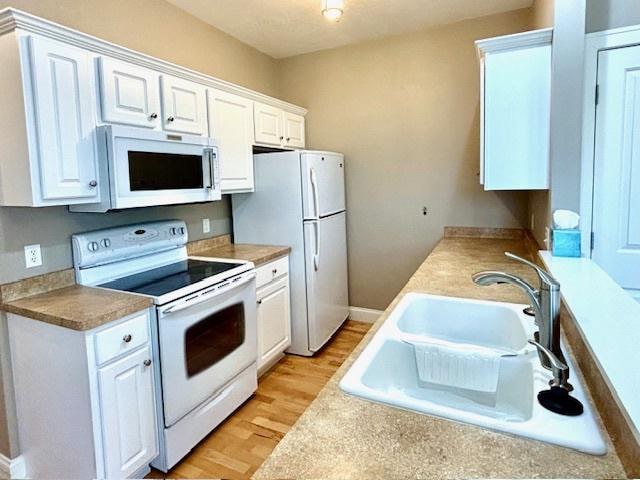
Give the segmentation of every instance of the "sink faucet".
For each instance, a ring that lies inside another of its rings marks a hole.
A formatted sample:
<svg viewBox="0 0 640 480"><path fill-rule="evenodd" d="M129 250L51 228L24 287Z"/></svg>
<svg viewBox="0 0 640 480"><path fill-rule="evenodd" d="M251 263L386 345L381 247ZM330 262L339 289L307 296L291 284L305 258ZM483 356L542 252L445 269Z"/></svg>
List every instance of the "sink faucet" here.
<svg viewBox="0 0 640 480"><path fill-rule="evenodd" d="M537 290L526 281L514 275L497 271L485 271L474 274L472 278L475 283L483 286L507 283L520 287L528 296L535 313L535 322L539 329L536 333L536 340L562 362L567 364L560 347L560 320L559 316L560 306L560 284L550 274L533 263L509 252L505 252L506 256L529 266L535 270L539 278L540 286ZM539 354L540 360L545 369L553 370L553 365L548 355Z"/></svg>

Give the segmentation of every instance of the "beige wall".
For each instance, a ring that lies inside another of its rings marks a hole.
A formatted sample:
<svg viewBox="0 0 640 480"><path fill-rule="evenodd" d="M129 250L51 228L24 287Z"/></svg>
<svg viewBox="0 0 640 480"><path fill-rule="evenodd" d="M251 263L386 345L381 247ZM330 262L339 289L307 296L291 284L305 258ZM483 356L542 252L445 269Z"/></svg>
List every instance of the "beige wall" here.
<svg viewBox="0 0 640 480"><path fill-rule="evenodd" d="M549 223L550 219L549 212L549 190L541 190L539 191L530 191L528 198L528 226L532 231L539 245L544 248L545 232L545 228ZM535 0L532 7L532 19L531 28L534 29L553 27L554 21L554 14L555 0Z"/></svg>
<svg viewBox="0 0 640 480"><path fill-rule="evenodd" d="M162 0L0 0L0 8L11 6L147 54L271 95L277 93L277 63L270 57L263 54ZM65 207L37 209L21 208L0 208L0 283L42 273L71 267L70 235L77 232L148 220L178 218L187 221L192 238L202 238L201 218L211 218L213 235L229 232L231 228L229 202L226 197L222 202L209 204L132 210L104 215L69 213ZM3 390L0 387L0 454L17 454L15 436L9 441ZM27 271L24 267L23 245L32 242L41 243L43 251L43 267ZM0 354L6 354L7 344L0 324ZM11 397L11 387L5 375L5 385Z"/></svg>
<svg viewBox="0 0 640 480"><path fill-rule="evenodd" d="M640 2L637 0L587 0L586 19L586 32L593 32L640 24Z"/></svg>
<svg viewBox="0 0 640 480"><path fill-rule="evenodd" d="M350 305L380 309L385 308L441 237L445 225L518 227L526 220L526 193L486 193L478 183L479 143L479 75L474 40L527 30L531 24L529 9L481 18L409 34L280 60L280 97L308 108L307 125L307 146L344 152L346 159L350 291ZM428 207L428 216L422 216L422 206Z"/></svg>

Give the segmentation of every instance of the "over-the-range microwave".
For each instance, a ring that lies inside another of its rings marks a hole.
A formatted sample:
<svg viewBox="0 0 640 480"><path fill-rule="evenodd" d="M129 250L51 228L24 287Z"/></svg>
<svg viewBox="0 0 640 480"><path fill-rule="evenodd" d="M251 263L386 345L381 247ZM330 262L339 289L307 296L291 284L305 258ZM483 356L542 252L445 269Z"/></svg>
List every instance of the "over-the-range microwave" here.
<svg viewBox="0 0 640 480"><path fill-rule="evenodd" d="M175 134L159 131L153 131L141 128L108 125L97 127L96 134L98 139L100 178L99 184L101 199L101 203L74 205L69 207L71 211L90 212L104 212L108 210L163 205L214 201L221 199L218 150L213 139L192 135Z"/></svg>

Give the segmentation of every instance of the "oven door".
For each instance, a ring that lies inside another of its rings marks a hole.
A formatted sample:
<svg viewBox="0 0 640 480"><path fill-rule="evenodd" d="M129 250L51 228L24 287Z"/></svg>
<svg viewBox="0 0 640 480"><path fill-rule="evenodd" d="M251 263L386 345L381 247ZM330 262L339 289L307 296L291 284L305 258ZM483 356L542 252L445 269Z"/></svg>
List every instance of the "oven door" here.
<svg viewBox="0 0 640 480"><path fill-rule="evenodd" d="M234 377L257 360L257 332L255 282L255 272L238 276L196 294L191 295L158 308L160 357L165 426L170 427L212 395Z"/></svg>
<svg viewBox="0 0 640 480"><path fill-rule="evenodd" d="M212 201L221 199L218 151L210 138L187 135L178 135L138 128L110 126L106 129L106 149L111 180L111 194L112 208L116 209L160 205Z"/></svg>

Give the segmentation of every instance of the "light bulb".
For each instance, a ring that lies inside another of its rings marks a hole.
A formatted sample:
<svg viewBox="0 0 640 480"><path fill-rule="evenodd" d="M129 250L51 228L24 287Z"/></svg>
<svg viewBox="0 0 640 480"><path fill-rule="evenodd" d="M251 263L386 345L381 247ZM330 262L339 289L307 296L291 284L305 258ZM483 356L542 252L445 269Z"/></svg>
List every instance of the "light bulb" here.
<svg viewBox="0 0 640 480"><path fill-rule="evenodd" d="M330 21L335 22L339 21L343 14L344 6L344 0L322 0L322 13L325 18Z"/></svg>

